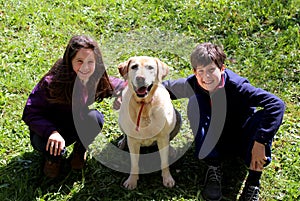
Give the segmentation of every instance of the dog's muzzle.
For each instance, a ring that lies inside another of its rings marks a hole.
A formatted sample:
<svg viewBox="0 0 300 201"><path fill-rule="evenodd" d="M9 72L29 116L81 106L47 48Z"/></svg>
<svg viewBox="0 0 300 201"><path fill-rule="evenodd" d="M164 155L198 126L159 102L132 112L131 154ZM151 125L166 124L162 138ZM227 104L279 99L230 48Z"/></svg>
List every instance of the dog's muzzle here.
<svg viewBox="0 0 300 201"><path fill-rule="evenodd" d="M147 86L133 87L135 88L135 92L138 97L142 98L147 96L151 89L153 85L152 83L151 85Z"/></svg>

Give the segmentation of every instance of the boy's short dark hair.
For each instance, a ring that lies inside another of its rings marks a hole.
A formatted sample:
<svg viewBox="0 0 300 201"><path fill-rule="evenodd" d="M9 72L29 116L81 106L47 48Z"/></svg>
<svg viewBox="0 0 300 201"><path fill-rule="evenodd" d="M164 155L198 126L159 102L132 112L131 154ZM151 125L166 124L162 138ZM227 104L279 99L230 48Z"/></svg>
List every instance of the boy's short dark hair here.
<svg viewBox="0 0 300 201"><path fill-rule="evenodd" d="M209 42L205 42L207 43L202 43L197 45L193 51L190 57L191 64L194 70L195 68L196 70L197 66L206 66L211 63L214 62L217 66L220 70L221 69L223 65L226 58L226 54L224 53L222 48L216 45Z"/></svg>

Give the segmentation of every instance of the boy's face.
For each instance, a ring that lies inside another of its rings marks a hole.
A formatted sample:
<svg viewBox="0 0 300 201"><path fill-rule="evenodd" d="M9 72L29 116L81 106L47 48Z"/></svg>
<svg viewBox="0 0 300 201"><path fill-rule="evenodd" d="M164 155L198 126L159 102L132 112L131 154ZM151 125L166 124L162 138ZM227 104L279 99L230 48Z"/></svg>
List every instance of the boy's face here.
<svg viewBox="0 0 300 201"><path fill-rule="evenodd" d="M222 79L222 75L224 72L225 68L224 64L220 70L214 62L213 62L205 66L198 66L196 67L198 68L194 69L194 73L197 79L199 85L206 90L210 92L214 92L218 87Z"/></svg>

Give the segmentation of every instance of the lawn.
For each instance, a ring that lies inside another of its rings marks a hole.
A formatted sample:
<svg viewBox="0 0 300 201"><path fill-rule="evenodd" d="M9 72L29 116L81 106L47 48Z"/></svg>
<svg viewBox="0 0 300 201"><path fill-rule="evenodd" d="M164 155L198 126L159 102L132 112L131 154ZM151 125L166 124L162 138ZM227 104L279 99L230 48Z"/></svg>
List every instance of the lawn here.
<svg viewBox="0 0 300 201"><path fill-rule="evenodd" d="M283 123L275 137L273 144L273 162L265 169L262 180L261 200L300 200L300 93L300 0L294 0L228 1L230 0L208 1L183 0L179 1L167 0L163 1L93 0L51 0L0 0L0 88L0 201L16 200L20 201L43 200L174 200L178 201L199 200L205 174L205 165L193 157L193 143L186 151L184 155L170 167L177 184L173 189L163 188L159 171L141 175L138 188L132 191L124 190L120 185L129 174L108 167L95 157L103 144L115 143L121 133L117 123L118 113L112 109L112 98L94 105L105 114L106 123L99 137L91 147L86 167L80 172L68 171L70 167L66 162L63 175L56 180L44 179L41 167L41 157L30 145L28 127L21 121L22 111L28 96L33 87L63 53L66 45L72 35L81 34L90 35L99 42L109 74L119 77L116 65L135 55L148 55L158 57L170 66L170 73L165 79L174 79L187 76L192 72L189 63L189 55L196 44L208 41L223 45L228 58L226 62L227 67L248 78L253 85L263 88L280 97L287 104ZM225 169L223 183L224 200L234 200L239 196L246 174L244 166L238 161L227 161L224 165ZM174 106L182 113L184 120L179 136L175 143L179 146L189 144L193 140L188 136L191 134L185 114L186 100L174 101Z"/></svg>

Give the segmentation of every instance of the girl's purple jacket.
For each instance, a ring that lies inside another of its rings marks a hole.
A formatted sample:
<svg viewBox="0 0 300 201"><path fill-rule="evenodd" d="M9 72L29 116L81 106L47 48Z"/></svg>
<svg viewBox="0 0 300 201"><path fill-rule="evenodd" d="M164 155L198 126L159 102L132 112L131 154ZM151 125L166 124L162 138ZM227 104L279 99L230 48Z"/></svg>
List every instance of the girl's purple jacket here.
<svg viewBox="0 0 300 201"><path fill-rule="evenodd" d="M29 130L46 138L50 136L53 131L58 130L57 125L60 125L64 122L68 122L73 121L73 117L74 107L72 109L72 104L53 104L48 101L49 93L47 87L42 87L40 81L34 88L29 96L24 109L22 119L29 127ZM77 107L76 111L87 110L89 105L91 105L94 101L90 96L87 101L83 103L83 97L76 101L76 107ZM113 77L109 77L110 81L114 88L115 94L124 88L124 81L118 78ZM43 78L49 85L50 80L48 76Z"/></svg>

